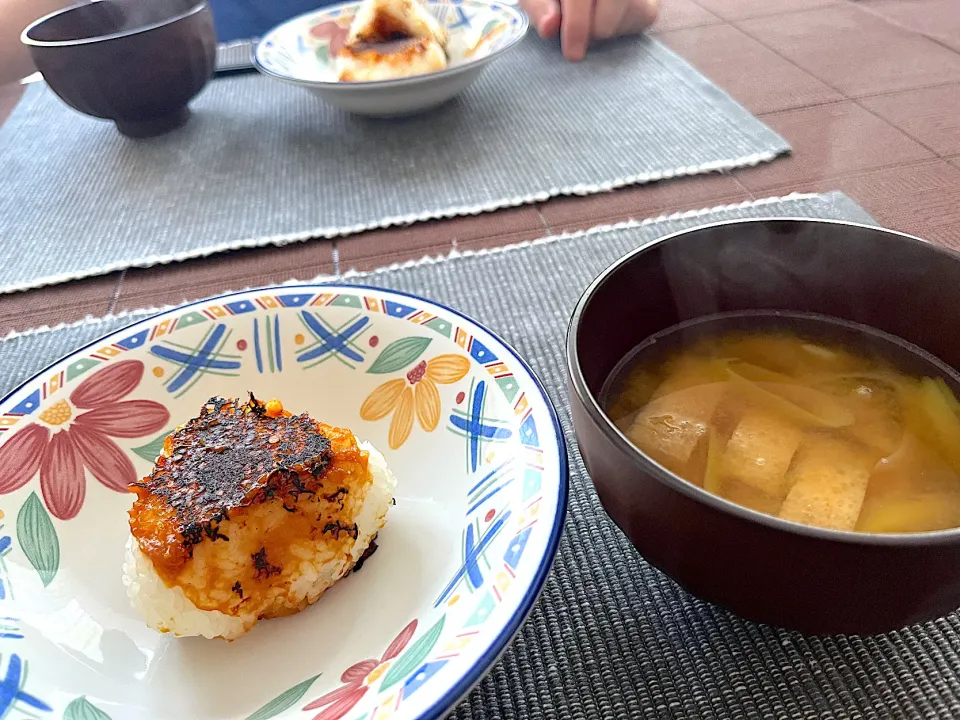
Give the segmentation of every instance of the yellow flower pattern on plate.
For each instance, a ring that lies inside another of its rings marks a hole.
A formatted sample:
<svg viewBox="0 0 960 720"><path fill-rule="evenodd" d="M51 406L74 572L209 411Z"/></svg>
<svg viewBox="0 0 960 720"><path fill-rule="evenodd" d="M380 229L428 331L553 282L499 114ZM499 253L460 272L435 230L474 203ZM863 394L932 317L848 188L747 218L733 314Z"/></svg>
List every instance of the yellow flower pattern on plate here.
<svg viewBox="0 0 960 720"><path fill-rule="evenodd" d="M413 428L415 416L421 427L427 432L433 432L439 424L441 413L441 401L438 386L453 384L464 378L470 370L470 362L467 357L455 354L444 354L418 363L402 377L390 380L376 387L365 400L360 409L361 419L371 422L381 420L392 413L388 437L390 449L398 449L407 441Z"/></svg>

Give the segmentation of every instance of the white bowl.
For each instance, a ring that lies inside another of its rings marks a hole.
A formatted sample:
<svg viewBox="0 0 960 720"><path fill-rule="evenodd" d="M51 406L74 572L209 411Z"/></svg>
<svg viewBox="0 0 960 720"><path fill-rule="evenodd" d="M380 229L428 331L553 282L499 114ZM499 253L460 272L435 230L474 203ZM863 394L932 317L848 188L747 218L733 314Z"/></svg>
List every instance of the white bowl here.
<svg viewBox="0 0 960 720"><path fill-rule="evenodd" d="M425 4L447 30L449 65L445 70L394 80L363 82L338 82L333 56L345 40L350 24L360 3L352 2L312 12L290 20L267 33L259 42L254 53L254 62L258 70L270 77L310 90L332 105L350 113L383 117L409 115L435 107L455 97L476 79L489 62L516 45L528 31L528 19L521 11L508 5L489 3L482 0L426 0Z"/></svg>
<svg viewBox="0 0 960 720"><path fill-rule="evenodd" d="M490 332L454 311L419 298L375 288L322 285L268 288L206 300L155 316L77 350L0 401L0 673L7 691L0 693L0 717L111 720L285 720L381 718L407 720L443 717L490 668L534 604L557 548L567 500L566 452L555 414L536 378L517 355ZM132 495L116 489L148 473L166 434L199 411L210 396L243 397L248 392L281 399L289 410L350 429L382 451L399 484L375 555L311 606L292 617L264 621L233 642L164 636L147 627L126 598L121 573ZM418 409L426 396L435 425L395 405L371 418L365 401L380 402L399 383Z"/></svg>

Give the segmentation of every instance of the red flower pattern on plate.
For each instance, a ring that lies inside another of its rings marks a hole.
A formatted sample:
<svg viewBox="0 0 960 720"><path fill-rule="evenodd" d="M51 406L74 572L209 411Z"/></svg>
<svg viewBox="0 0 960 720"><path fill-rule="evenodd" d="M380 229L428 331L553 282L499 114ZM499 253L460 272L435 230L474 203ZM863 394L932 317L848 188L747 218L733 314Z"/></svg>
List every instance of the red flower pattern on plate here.
<svg viewBox="0 0 960 720"><path fill-rule="evenodd" d="M341 676L343 685L304 706L303 711L322 709L312 720L340 720L357 705L366 694L372 685L387 669L387 663L398 657L408 644L414 635L419 621L413 620L400 633L389 646L379 661L372 659L363 660L346 669Z"/></svg>
<svg viewBox="0 0 960 720"><path fill-rule="evenodd" d="M74 518L82 507L86 492L85 468L106 487L119 492L128 492L128 485L139 479L130 458L111 438L138 438L159 432L169 421L169 412L162 404L148 400L122 400L139 386L144 370L143 363L134 359L112 364L98 371L80 383L67 399L54 403L38 415L38 421L25 426L0 447L0 494L11 493L21 488L39 472L43 499L51 514L63 521Z"/></svg>
<svg viewBox="0 0 960 720"><path fill-rule="evenodd" d="M328 40L328 51L330 57L335 57L344 46L349 32L349 28L342 26L335 22L327 21L313 26L310 30L310 34L313 38L322 40L324 39Z"/></svg>

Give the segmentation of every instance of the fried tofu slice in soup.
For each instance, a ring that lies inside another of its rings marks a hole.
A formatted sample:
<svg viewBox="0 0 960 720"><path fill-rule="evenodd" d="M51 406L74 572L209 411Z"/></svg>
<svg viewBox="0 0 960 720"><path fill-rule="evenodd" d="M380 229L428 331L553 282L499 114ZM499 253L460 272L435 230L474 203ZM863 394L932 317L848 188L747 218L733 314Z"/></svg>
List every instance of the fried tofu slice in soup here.
<svg viewBox="0 0 960 720"><path fill-rule="evenodd" d="M626 434L643 451L672 471L679 473L686 466L697 447L707 435L710 422L725 392L724 383L712 383L688 388L658 397L641 410Z"/></svg>
<svg viewBox="0 0 960 720"><path fill-rule="evenodd" d="M778 515L782 518L808 525L839 530L854 530L859 517L870 478L878 458L863 448L843 439L824 435L810 435L798 453L788 479L791 486Z"/></svg>
<svg viewBox="0 0 960 720"><path fill-rule="evenodd" d="M796 425L762 409L747 407L727 444L721 464L721 474L742 483L771 497L782 499L788 490L786 474L803 436L803 431Z"/></svg>

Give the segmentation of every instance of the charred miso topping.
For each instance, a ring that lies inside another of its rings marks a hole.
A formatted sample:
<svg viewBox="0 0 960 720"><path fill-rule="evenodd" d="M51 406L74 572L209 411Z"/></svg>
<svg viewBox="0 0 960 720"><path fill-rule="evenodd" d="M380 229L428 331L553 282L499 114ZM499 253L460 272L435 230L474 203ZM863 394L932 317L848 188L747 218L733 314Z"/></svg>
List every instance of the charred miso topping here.
<svg viewBox="0 0 960 720"><path fill-rule="evenodd" d="M361 570L366 560L374 554L378 548L377 539L379 534L376 534L353 568L353 572L357 572Z"/></svg>
<svg viewBox="0 0 960 720"><path fill-rule="evenodd" d="M281 572L282 568L272 564L268 561L265 547L260 547L262 548L251 556L256 573L256 578L268 577Z"/></svg>
<svg viewBox="0 0 960 720"><path fill-rule="evenodd" d="M358 41L372 44L403 40L411 38L408 25L402 18L398 18L387 12L378 12L373 21L373 26L369 32L358 38Z"/></svg>
<svg viewBox="0 0 960 720"><path fill-rule="evenodd" d="M338 520L327 524L323 528L323 533L332 535L335 539L339 539L342 532L352 539L356 539L358 535L358 527L355 523L351 525L346 525Z"/></svg>
<svg viewBox="0 0 960 720"><path fill-rule="evenodd" d="M406 37L401 37L380 41L371 42L369 41L360 41L349 47L351 54L358 55L367 52L374 52L383 55L399 53L414 49L418 49L426 43L425 39Z"/></svg>
<svg viewBox="0 0 960 720"><path fill-rule="evenodd" d="M332 455L330 440L320 433L316 422L307 415L292 416L288 414L272 417L274 408L257 400L251 395L247 404L233 399L211 398L199 415L169 437L151 475L131 488L139 495L150 494L162 497L176 513L176 520L185 545L194 545L205 540L230 540L218 530L220 522L228 519L228 509L251 505L276 497L292 505L303 494L316 493L330 464Z"/></svg>
<svg viewBox="0 0 960 720"><path fill-rule="evenodd" d="M323 496L324 500L331 502L335 502L339 504L340 509L343 509L344 501L345 497L350 493L347 487L341 487L334 491Z"/></svg>

